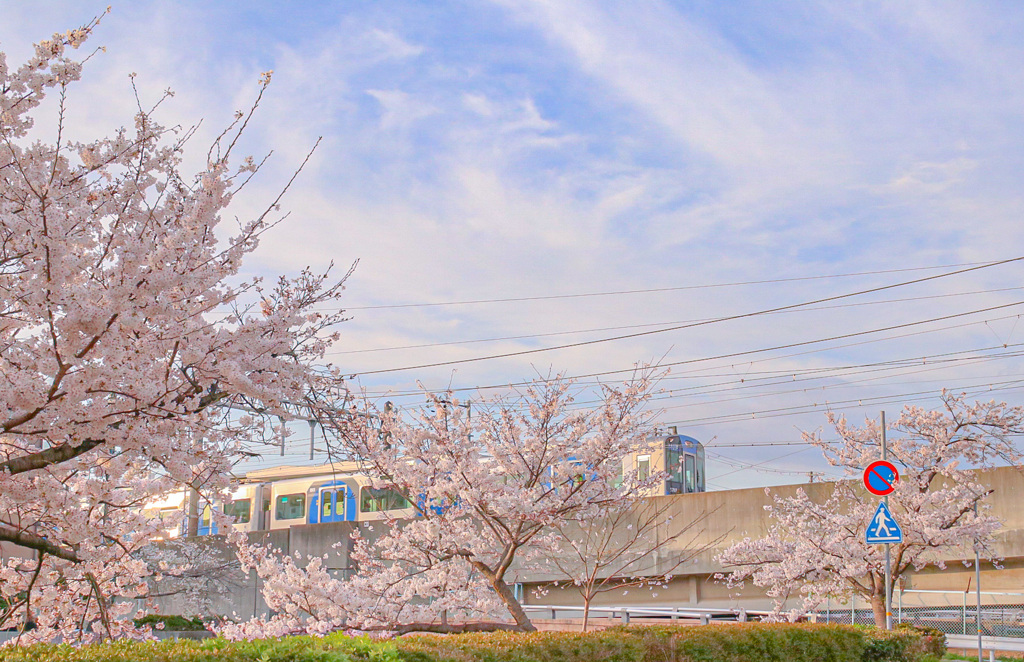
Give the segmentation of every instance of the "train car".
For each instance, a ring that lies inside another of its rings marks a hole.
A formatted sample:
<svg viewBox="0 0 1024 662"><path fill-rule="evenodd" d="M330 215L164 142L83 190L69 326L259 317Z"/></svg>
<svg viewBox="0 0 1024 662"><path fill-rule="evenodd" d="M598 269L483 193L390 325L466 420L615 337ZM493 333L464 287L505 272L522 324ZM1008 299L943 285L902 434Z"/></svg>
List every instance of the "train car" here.
<svg viewBox="0 0 1024 662"><path fill-rule="evenodd" d="M329 466L313 467L281 467L248 474L247 480L260 481L249 484L261 491L262 497L252 502L261 504L266 513L261 517L249 517L254 525L242 530L272 530L286 528L298 524L311 524L344 521L373 521L394 518L407 518L415 516L416 510L405 494L385 488L374 488L357 463L337 463Z"/></svg>
<svg viewBox="0 0 1024 662"><path fill-rule="evenodd" d="M339 462L320 466L286 466L250 472L225 502L208 503L201 508L197 530L199 535L209 535L223 532L212 512L216 509L233 518L232 528L241 531L282 530L297 525L349 521L373 521L416 517L417 511L408 495L386 488L374 488L362 464L355 462ZM705 455L703 445L693 437L678 434L670 427L667 434L651 437L645 450L627 456L622 464L624 472L636 471L642 478L664 471L666 478L649 490L648 497L705 492ZM182 522L180 526L170 525L164 537L175 537L183 534L187 527L187 495L182 490L146 506L145 511L154 516Z"/></svg>
<svg viewBox="0 0 1024 662"><path fill-rule="evenodd" d="M658 496L706 492L705 469L705 453L703 445L693 437L677 434L673 428L669 428L669 434L648 438L648 446L644 452L633 454L626 459L624 469L628 471L635 470L641 478L660 472L667 474L665 479L650 490L648 496Z"/></svg>

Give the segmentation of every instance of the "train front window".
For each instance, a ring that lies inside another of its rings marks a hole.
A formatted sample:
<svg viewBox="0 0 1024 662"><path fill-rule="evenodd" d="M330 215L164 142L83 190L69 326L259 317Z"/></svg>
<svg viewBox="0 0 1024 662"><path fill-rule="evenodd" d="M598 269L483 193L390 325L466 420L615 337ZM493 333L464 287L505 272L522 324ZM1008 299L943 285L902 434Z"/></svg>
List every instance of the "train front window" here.
<svg viewBox="0 0 1024 662"><path fill-rule="evenodd" d="M695 464L695 456L687 453L685 456L685 491L688 493L693 493L697 491L696 487Z"/></svg>
<svg viewBox="0 0 1024 662"><path fill-rule="evenodd" d="M666 494L675 494L683 492L683 446L676 440L671 440L665 443L665 470L668 474L666 478Z"/></svg>
<svg viewBox="0 0 1024 662"><path fill-rule="evenodd" d="M238 499L224 505L224 510L225 514L231 517L235 518L235 522L244 524L250 522L251 512L251 499Z"/></svg>
<svg viewBox="0 0 1024 662"><path fill-rule="evenodd" d="M210 506L206 506L202 513L201 522L200 527L209 527L211 523L212 517L212 510Z"/></svg>
<svg viewBox="0 0 1024 662"><path fill-rule="evenodd" d="M300 519L305 516L305 505L306 497L304 493L299 493L295 494L283 495L277 497L275 512L275 520L285 520Z"/></svg>

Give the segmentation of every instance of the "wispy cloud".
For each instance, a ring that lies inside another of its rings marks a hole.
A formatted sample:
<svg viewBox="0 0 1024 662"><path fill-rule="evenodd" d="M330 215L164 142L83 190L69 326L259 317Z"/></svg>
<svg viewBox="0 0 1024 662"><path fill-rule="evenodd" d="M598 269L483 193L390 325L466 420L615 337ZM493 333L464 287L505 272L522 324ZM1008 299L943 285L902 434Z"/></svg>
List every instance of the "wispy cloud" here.
<svg viewBox="0 0 1024 662"><path fill-rule="evenodd" d="M152 103L170 86L177 94L161 111L166 124L203 122L187 167L200 167L207 143L235 110L251 104L261 71L276 72L243 148L275 157L231 212L245 217L270 201L320 136L324 141L284 203L290 219L267 234L249 269L265 275L362 259L349 288L351 306L599 292L805 276L993 259L1021 252L1024 78L1023 12L1018 6L934 3L683 3L662 1L502 0L488 4L385 0L373 3L246 4L152 1L116 5L90 43L109 46L87 66L85 81L73 90L75 130L98 135L130 122L135 103L127 76L135 70L141 98ZM335 356L352 372L518 351L627 331L594 331L554 337L521 336L699 319L825 296L900 277L879 275L637 295L443 307L357 310L337 351L494 338L494 342ZM577 374L624 368L639 359L685 361L836 335L1015 300L1009 292L772 316L543 354L366 378L372 388L487 384L514 381L552 366ZM697 436L740 439L794 436L794 426L815 427L821 416L763 418L757 411L914 390L907 377L857 385L853 376L768 394L745 386L728 399L710 395L666 401L665 420L692 420L747 411L744 422L690 424ZM744 356L679 369L678 384L704 386L764 370L791 371L979 347L1022 332L1009 319L931 334L789 357ZM5 4L0 43L14 63L29 53L29 41L83 23L105 9L105 1ZM1020 280L1018 269L984 272L917 287L906 298L1010 286ZM939 373L949 384L987 375L987 366Z"/></svg>

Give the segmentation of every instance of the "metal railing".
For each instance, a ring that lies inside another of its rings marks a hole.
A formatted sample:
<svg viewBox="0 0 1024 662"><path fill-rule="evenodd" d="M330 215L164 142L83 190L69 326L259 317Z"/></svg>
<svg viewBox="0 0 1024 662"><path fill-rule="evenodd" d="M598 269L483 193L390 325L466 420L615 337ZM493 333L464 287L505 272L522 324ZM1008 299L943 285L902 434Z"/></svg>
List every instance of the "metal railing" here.
<svg viewBox="0 0 1024 662"><path fill-rule="evenodd" d="M763 611L750 611L743 609L719 609L676 607L614 606L592 606L589 611L591 618L618 618L624 623L629 623L631 618L664 618L673 621L681 619L696 620L703 624L715 621L737 621L744 622L751 618L767 614ZM583 608L578 605L573 606L559 605L523 605L523 609L534 618L567 619L583 618Z"/></svg>
<svg viewBox="0 0 1024 662"><path fill-rule="evenodd" d="M893 619L896 624L904 623L934 628L950 635L977 635L976 620L978 612L973 591L911 590L895 590L893 598ZM981 623L984 636L1018 638L1024 638L1024 593L1015 593L982 591ZM874 624L873 611L865 601L854 598L846 603L828 601L815 615L817 622L853 624Z"/></svg>

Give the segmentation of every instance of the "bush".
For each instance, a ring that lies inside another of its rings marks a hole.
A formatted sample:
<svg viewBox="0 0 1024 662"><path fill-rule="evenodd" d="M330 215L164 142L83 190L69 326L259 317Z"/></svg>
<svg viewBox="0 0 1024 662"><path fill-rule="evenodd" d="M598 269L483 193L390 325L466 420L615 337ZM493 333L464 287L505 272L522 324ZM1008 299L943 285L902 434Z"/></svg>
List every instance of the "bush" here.
<svg viewBox="0 0 1024 662"><path fill-rule="evenodd" d="M590 662L599 660L603 662L925 662L921 635L913 631L883 632L860 627L806 624L723 624L704 626L665 626L615 627L601 632L579 633L546 632L526 633L482 633L444 636L418 635L385 641L334 634L321 638L303 636L233 643L219 638L200 641L119 642L78 648L62 645L43 645L0 648L0 662Z"/></svg>
<svg viewBox="0 0 1024 662"><path fill-rule="evenodd" d="M203 631L207 629L203 621L198 617L190 619L177 615L163 615L151 614L133 621L136 627L142 627L148 625L158 630L160 629L168 631ZM163 628L158 627L163 623Z"/></svg>
<svg viewBox="0 0 1024 662"><path fill-rule="evenodd" d="M905 630L884 631L873 628L864 628L867 645L862 658L863 662L919 662L925 654L921 636L911 631Z"/></svg>
<svg viewBox="0 0 1024 662"><path fill-rule="evenodd" d="M653 626L634 628L619 627L610 630L638 637L645 642L646 660L661 660L679 662L860 662L866 649L864 632L851 627L807 624L721 624L696 627Z"/></svg>
<svg viewBox="0 0 1024 662"><path fill-rule="evenodd" d="M925 626L919 626L906 623L897 626L897 630L902 631L910 631L919 635L921 648L922 652L927 656L931 656L940 659L946 654L947 649L945 633L939 629Z"/></svg>

